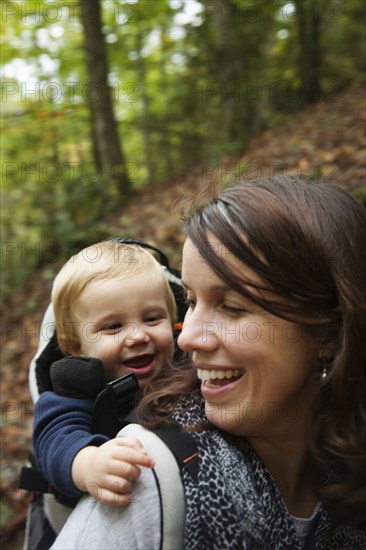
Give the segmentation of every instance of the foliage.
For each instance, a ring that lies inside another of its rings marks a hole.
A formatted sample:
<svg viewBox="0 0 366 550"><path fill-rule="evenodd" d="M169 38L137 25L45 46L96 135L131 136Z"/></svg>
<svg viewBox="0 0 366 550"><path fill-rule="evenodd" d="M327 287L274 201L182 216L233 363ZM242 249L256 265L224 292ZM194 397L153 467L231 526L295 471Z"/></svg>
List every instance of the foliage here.
<svg viewBox="0 0 366 550"><path fill-rule="evenodd" d="M129 176L135 190L164 181L168 182L201 162L217 162L222 155L243 151L251 136L303 106L302 86L305 75L298 70L301 48L298 23L302 21L301 2L259 0L102 0L103 29L109 55L109 81ZM25 2L6 1L1 4L3 81L2 88L2 219L3 260L7 263L2 289L4 297L45 260L51 249L68 255L66 243L89 242L107 235L109 228L102 224L109 212L126 208L114 185L114 179L101 173L93 142L93 131L87 103L95 100L99 90L88 83L82 33L80 5L75 1L57 2L29 0ZM365 76L365 51L364 28L366 4L361 0L320 0L311 3L320 15L320 71L319 98ZM312 30L310 16L307 32Z"/></svg>

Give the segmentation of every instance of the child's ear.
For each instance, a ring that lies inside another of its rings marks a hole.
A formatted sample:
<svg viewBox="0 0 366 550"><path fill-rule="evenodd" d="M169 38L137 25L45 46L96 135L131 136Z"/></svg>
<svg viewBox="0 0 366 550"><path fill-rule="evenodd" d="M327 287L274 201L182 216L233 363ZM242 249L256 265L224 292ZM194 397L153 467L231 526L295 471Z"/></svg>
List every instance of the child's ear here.
<svg viewBox="0 0 366 550"><path fill-rule="evenodd" d="M63 338L59 343L62 350L66 355L71 355L78 356L82 355L81 350L81 346L80 342L76 341L63 341Z"/></svg>

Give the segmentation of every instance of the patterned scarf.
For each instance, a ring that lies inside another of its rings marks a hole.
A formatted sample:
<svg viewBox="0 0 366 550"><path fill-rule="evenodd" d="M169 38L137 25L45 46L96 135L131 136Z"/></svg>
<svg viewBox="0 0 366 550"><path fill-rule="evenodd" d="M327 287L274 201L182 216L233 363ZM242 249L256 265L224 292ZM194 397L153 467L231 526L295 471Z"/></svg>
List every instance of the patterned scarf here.
<svg viewBox="0 0 366 550"><path fill-rule="evenodd" d="M183 481L185 489L187 511L185 533L185 550L300 550L301 547L291 518L272 478L245 438L232 437L216 429L211 429L198 432L191 432L199 448L199 467L198 484L193 480L187 471L183 471ZM366 550L366 528L348 524L338 523L331 519L321 506L313 542L307 547L316 550ZM182 400L172 417L182 426L200 424L207 421L201 396L198 395Z"/></svg>

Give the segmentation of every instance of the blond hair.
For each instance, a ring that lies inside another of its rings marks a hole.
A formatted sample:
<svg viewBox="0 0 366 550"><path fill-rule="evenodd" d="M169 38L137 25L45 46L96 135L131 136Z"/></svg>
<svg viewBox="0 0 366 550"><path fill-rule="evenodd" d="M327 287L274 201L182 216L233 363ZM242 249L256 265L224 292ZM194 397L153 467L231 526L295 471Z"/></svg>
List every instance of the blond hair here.
<svg viewBox="0 0 366 550"><path fill-rule="evenodd" d="M120 243L109 240L89 246L70 258L62 268L55 278L52 289L51 299L54 310L59 345L66 351L70 344L79 343L79 337L75 328L77 324L76 308L78 300L86 286L92 281L105 280L117 278L125 279L139 274L146 271L147 285L151 279L163 285L167 303L167 308L173 328L177 315L176 302L163 267L154 257L151 253L139 245Z"/></svg>

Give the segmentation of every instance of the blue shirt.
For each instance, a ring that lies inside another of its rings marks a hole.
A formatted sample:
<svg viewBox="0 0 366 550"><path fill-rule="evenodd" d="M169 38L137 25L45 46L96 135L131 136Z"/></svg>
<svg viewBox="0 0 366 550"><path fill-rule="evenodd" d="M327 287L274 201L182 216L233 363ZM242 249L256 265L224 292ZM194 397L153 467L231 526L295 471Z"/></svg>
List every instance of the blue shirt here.
<svg viewBox="0 0 366 550"><path fill-rule="evenodd" d="M77 488L72 481L71 469L74 458L81 449L87 446L99 446L109 440L106 436L98 434L91 434L91 425L94 400L90 399L83 399L60 396L52 392L48 391L41 394L35 406L33 445L37 464L43 475L55 490L68 497L76 498L82 496L83 492L87 492L87 488Z"/></svg>

